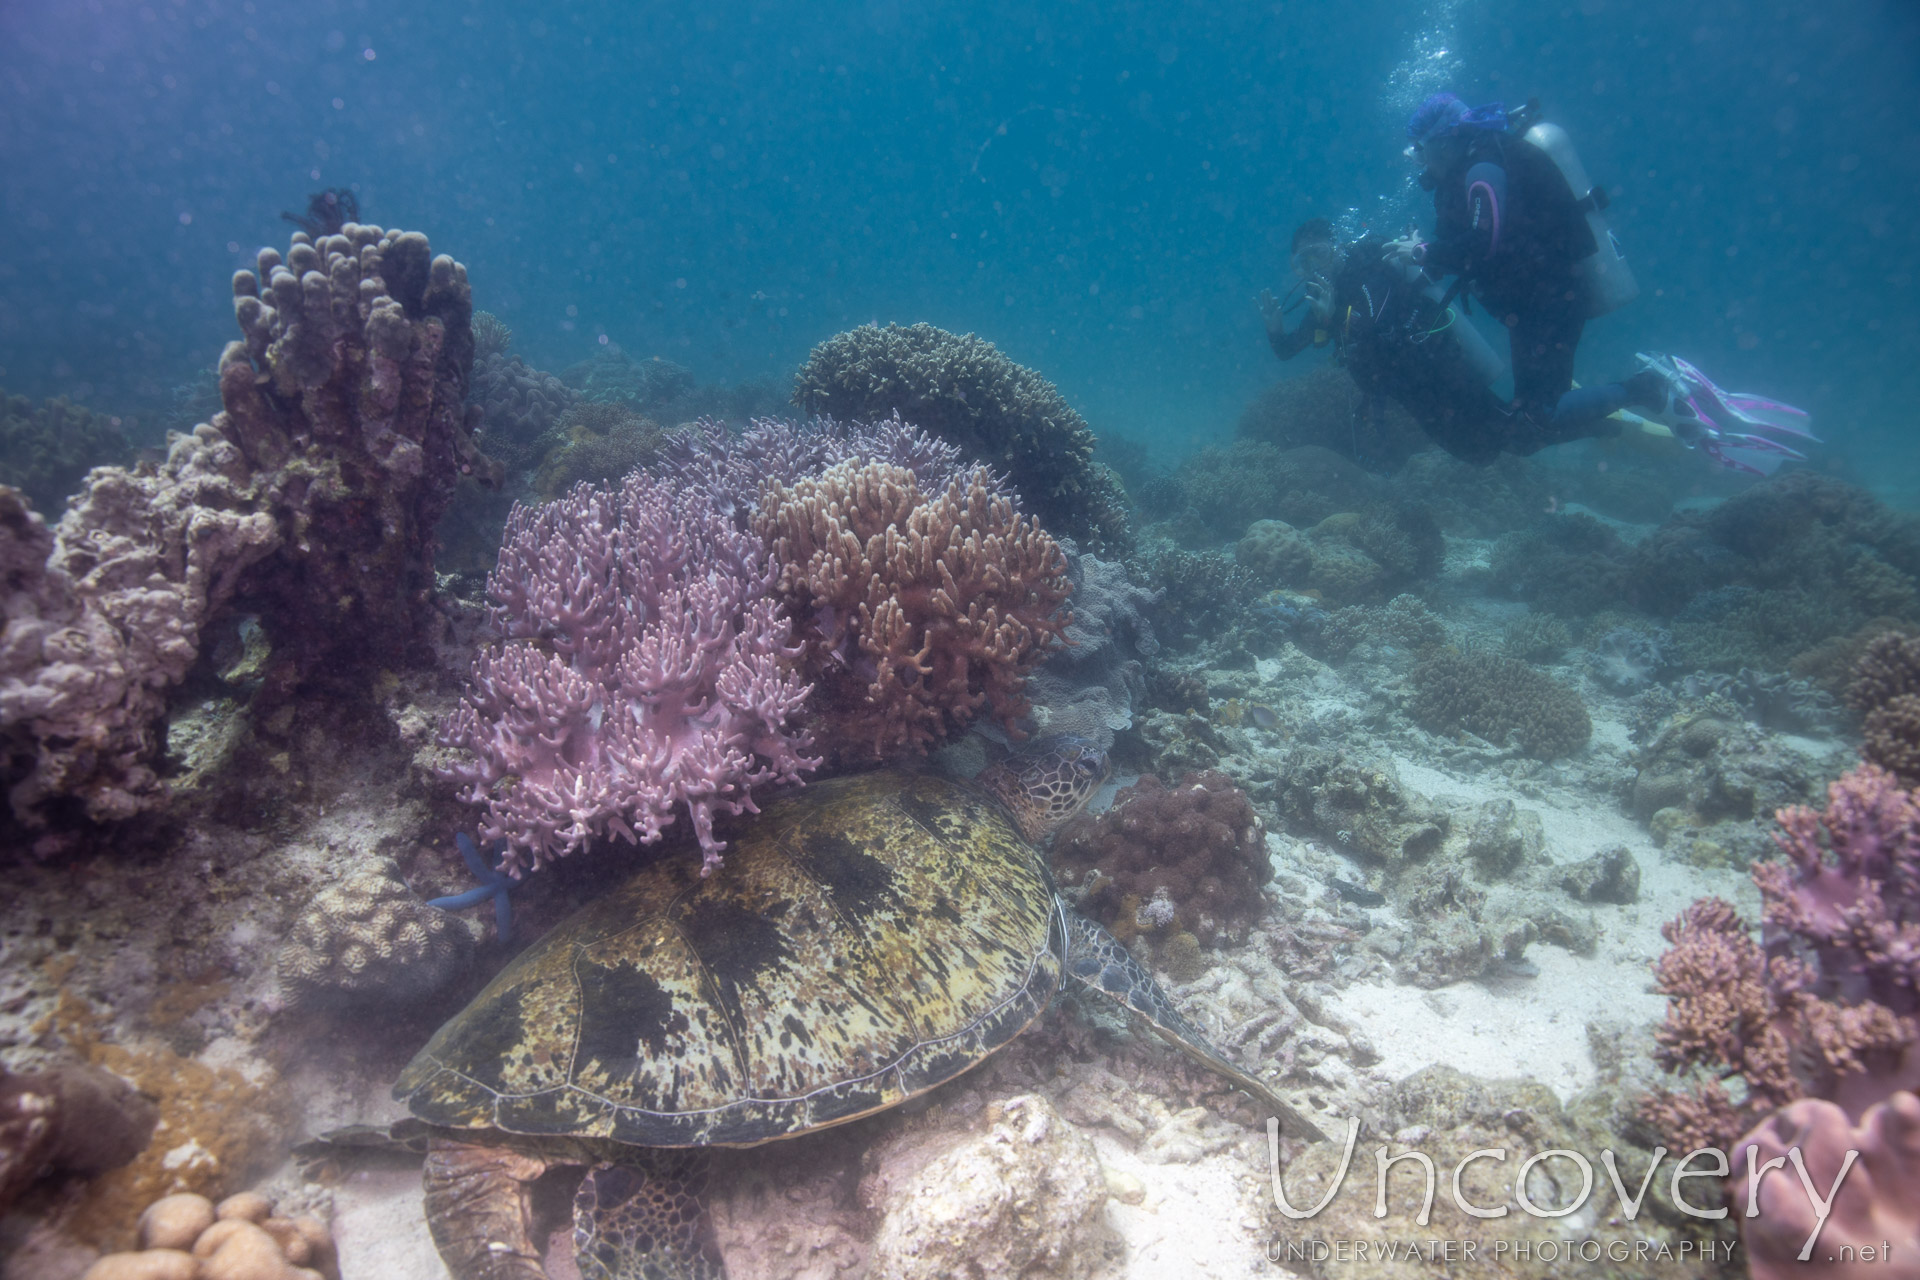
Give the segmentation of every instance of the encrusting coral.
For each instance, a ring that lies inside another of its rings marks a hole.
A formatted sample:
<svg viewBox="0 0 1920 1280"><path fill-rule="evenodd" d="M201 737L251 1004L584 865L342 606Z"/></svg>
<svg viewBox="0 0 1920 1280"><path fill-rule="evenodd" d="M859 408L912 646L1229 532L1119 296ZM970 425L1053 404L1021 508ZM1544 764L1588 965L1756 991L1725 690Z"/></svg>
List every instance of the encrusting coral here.
<svg viewBox="0 0 1920 1280"><path fill-rule="evenodd" d="M200 652L203 634L235 600L244 598L273 643L268 683L283 689L317 670L407 661L421 653L432 617L432 532L461 474L491 470L473 447L464 406L471 353L470 291L463 268L416 234L352 224L317 241L297 232L287 256L262 249L258 270L233 277L235 314L245 340L228 344L219 365L223 411L188 435L174 437L164 463L96 469L50 539L9 499L0 522L11 600L0 648L0 728L8 735L15 815L42 824L48 804L69 795L96 821L128 817L165 796L152 762L167 689L181 680Z"/></svg>
<svg viewBox="0 0 1920 1280"><path fill-rule="evenodd" d="M810 412L848 419L882 419L893 413L957 447L967 456L1004 467L1026 505L1051 532L1072 537L1101 555L1121 555L1132 548L1126 496L1116 476L1093 460L1094 434L1083 419L1042 375L1010 360L986 340L920 323L908 327L864 325L836 336L814 348L795 381L794 402Z"/></svg>
<svg viewBox="0 0 1920 1280"><path fill-rule="evenodd" d="M948 741L985 710L1011 732L1026 713L1025 680L1070 619L1063 607L1072 589L1060 545L978 474L953 480L944 493L923 494L912 470L888 464L846 461L812 479L768 484L754 523L778 567L777 595L798 623L802 672L815 683L809 707L823 743L847 758L883 759L903 752L922 752Z"/></svg>
<svg viewBox="0 0 1920 1280"><path fill-rule="evenodd" d="M1464 730L1497 745L1511 744L1529 756L1547 761L1581 749L1591 735L1591 720L1577 693L1520 661L1492 655L1443 650L1430 655L1412 672L1413 695L1408 704L1408 715L1430 732L1449 734Z"/></svg>
<svg viewBox="0 0 1920 1280"><path fill-rule="evenodd" d="M1189 773L1170 788L1150 773L1117 794L1113 807L1100 815L1079 815L1057 834L1051 852L1065 891L1077 896L1079 909L1106 925L1122 941L1144 935L1165 945L1183 933L1205 946L1242 939L1267 906L1260 889L1273 877L1262 824L1246 794L1219 772Z"/></svg>

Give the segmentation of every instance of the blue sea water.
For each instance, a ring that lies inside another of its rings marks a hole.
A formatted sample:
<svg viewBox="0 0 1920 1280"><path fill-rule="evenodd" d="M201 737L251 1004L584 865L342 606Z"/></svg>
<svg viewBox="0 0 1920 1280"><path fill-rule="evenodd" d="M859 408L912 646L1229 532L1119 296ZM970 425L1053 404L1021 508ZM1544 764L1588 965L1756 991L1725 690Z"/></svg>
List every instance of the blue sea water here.
<svg viewBox="0 0 1920 1280"><path fill-rule="evenodd" d="M1227 434L1245 401L1278 376L1251 299L1261 287L1285 288L1287 237L1303 217L1335 213L1388 231L1429 215L1400 154L1404 113L1425 91L1450 86L1470 101L1540 99L1614 194L1614 221L1645 290L1636 304L1589 327L1581 376L1617 376L1639 348L1682 352L1725 383L1810 407L1846 469L1894 491L1920 489L1910 432L1920 391L1912 229L1920 188L1920 18L1905 0L1522 3L1518 0L1235 5L962 3L555 5L7 0L0 21L0 387L158 422L168 397L233 336L226 278L290 230L278 217L321 187L350 186L367 221L418 229L470 267L477 305L505 318L532 363L558 370L607 343L680 361L706 380L783 379L815 343L858 322L921 321L979 333L1054 380L1098 431L1142 438L1168 458Z"/></svg>

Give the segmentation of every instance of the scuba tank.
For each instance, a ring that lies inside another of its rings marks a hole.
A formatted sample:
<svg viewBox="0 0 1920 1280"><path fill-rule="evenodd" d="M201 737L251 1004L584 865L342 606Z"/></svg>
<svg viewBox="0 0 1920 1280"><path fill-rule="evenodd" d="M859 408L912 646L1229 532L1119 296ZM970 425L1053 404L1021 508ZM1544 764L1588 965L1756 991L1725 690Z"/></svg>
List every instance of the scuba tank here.
<svg viewBox="0 0 1920 1280"><path fill-rule="evenodd" d="M1509 115L1509 129L1550 158L1568 186L1596 244L1596 251L1575 265L1575 271L1584 283L1588 318L1600 316L1620 308L1638 296L1639 288L1619 243L1611 231L1604 213L1610 202L1604 187L1593 185L1564 128L1539 119L1539 100L1531 98L1524 108Z"/></svg>
<svg viewBox="0 0 1920 1280"><path fill-rule="evenodd" d="M1427 298L1446 319L1443 332L1451 337L1464 361L1483 383L1492 384L1506 373L1506 365L1480 332L1453 306L1447 290L1430 278L1420 266L1410 261L1394 264L1390 258L1382 260L1398 266L1403 282Z"/></svg>

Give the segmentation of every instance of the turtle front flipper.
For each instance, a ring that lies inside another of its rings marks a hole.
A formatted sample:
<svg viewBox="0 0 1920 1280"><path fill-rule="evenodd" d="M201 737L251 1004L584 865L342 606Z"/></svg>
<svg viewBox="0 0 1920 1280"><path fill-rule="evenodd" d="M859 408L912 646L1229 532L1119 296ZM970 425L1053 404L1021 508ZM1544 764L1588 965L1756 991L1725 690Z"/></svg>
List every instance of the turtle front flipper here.
<svg viewBox="0 0 1920 1280"><path fill-rule="evenodd" d="M435 1135L429 1140L423 1182L426 1218L436 1247L454 1280L548 1280L532 1236L533 1220L532 1183L548 1170L548 1161L530 1152Z"/></svg>
<svg viewBox="0 0 1920 1280"><path fill-rule="evenodd" d="M1068 938L1066 971L1092 990L1143 1017L1159 1035L1197 1062L1234 1083L1279 1118L1286 1133L1312 1141L1326 1141L1326 1135L1314 1123L1257 1078L1228 1060L1176 1008L1148 971L1105 929L1076 912L1063 908Z"/></svg>
<svg viewBox="0 0 1920 1280"><path fill-rule="evenodd" d="M573 1201L575 1262L583 1280L726 1280L714 1230L701 1200L708 1180L705 1152L626 1148L618 1151L614 1162L598 1164L584 1178Z"/></svg>

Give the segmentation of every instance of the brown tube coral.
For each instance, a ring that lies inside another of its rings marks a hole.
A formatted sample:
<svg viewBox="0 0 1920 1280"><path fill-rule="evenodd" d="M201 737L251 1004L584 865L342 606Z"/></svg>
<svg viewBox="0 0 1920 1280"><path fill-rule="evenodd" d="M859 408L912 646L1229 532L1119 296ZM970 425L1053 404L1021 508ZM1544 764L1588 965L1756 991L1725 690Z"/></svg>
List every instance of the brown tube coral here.
<svg viewBox="0 0 1920 1280"><path fill-rule="evenodd" d="M817 479L766 486L754 524L783 568L777 586L805 644L803 675L816 684L812 707L823 722L815 737L842 759L877 759L935 748L963 729L985 708L1011 732L1028 709L1024 680L1071 618L1062 607L1071 591L1063 550L1032 519L1021 517L977 475L956 480L941 496L923 496L912 472L900 467L854 460L832 467Z"/></svg>

